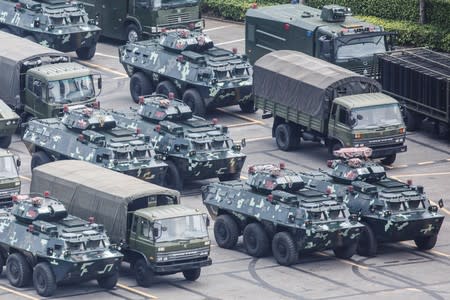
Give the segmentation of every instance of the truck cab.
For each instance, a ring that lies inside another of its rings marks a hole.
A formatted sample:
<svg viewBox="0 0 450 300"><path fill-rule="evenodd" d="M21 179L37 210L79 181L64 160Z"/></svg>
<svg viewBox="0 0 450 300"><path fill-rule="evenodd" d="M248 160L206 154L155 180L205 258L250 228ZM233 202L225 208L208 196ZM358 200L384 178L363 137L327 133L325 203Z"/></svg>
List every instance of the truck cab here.
<svg viewBox="0 0 450 300"><path fill-rule="evenodd" d="M8 206L12 204L12 196L20 193L21 185L18 168L19 168L21 164L21 160L12 153L6 150L0 149L0 207Z"/></svg>

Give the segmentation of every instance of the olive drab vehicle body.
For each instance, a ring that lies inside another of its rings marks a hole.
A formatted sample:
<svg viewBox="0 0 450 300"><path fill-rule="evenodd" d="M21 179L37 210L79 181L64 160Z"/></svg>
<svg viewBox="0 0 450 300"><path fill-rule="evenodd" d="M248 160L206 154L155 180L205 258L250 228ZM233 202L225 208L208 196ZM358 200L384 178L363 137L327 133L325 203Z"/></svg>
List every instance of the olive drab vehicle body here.
<svg viewBox="0 0 450 300"><path fill-rule="evenodd" d="M302 178L293 171L286 169L281 163L279 167L274 165L258 165L249 167L248 181L234 181L210 184L202 188L203 201L211 215L215 219L214 230L215 237L219 246L232 249L236 244L239 235L243 234L244 246L249 254L257 257L267 255L272 244L272 251L279 264L290 265L296 262L299 252L319 251L326 249L333 249L335 255L341 258L349 258L355 253L359 235L363 228L356 215L350 215L344 203L324 192L320 192L306 188Z"/></svg>
<svg viewBox="0 0 450 300"><path fill-rule="evenodd" d="M229 135L227 127L217 124L217 119L209 121L192 114L190 107L181 101L168 98L162 95L152 95L141 98L140 106L137 112L131 113L112 112L119 125L134 130L138 130L145 135L149 136L156 153L160 153L166 157L166 162L169 166L167 178L171 178L165 185L181 191L183 181L218 177L221 180L229 180L238 179L246 157L241 151L241 147L246 144L244 139L240 144L235 144Z"/></svg>
<svg viewBox="0 0 450 300"><path fill-rule="evenodd" d="M12 136L16 131L18 127L20 118L4 101L0 100L0 148L4 148L4 149L8 148L11 143Z"/></svg>
<svg viewBox="0 0 450 300"><path fill-rule="evenodd" d="M127 73L131 77L130 84L130 90L133 100L137 103L140 96L154 93L168 95L169 91L175 94L175 98L181 99L190 106L194 114L203 117L206 113L207 108L221 107L238 104L244 112L254 112L254 107L252 95L252 69L245 55L239 55L235 52L215 47L213 41L205 34L197 30L177 29L162 32L159 37L135 43L130 43L119 48L119 58Z"/></svg>
<svg viewBox="0 0 450 300"><path fill-rule="evenodd" d="M147 138L142 135L124 128L117 127L116 121L113 116L98 107L98 103L92 107L82 106L65 107L65 112L63 118L56 118L33 120L29 122L23 136L23 141L32 155L31 168L54 160L69 159L84 160L112 170L127 174L148 181L156 183L162 183L166 173L167 165L162 161L160 156L155 154Z"/></svg>
<svg viewBox="0 0 450 300"><path fill-rule="evenodd" d="M2 30L38 43L46 47L49 47L64 52L68 52L75 51L80 59L90 59L94 56L101 29L96 26L96 21L89 18L82 4L74 1L58 0L0 0L0 30Z"/></svg>
<svg viewBox="0 0 450 300"><path fill-rule="evenodd" d="M358 252L362 255L370 256L375 255L377 243L386 242L394 242L408 240L414 240L419 249L426 250L433 248L436 242L437 236L444 218L438 211L438 207L431 204L424 191L423 186L414 185L410 182L405 183L393 178L387 177L384 167L379 164L368 159L371 154L371 149L366 147L359 148L344 148L334 152L338 159L328 161L329 172L299 173L309 188L321 191L329 190L347 205L351 213L359 214L362 222L367 226L361 237Z"/></svg>
<svg viewBox="0 0 450 300"><path fill-rule="evenodd" d="M18 169L21 164L21 160L8 150L0 149L0 208L5 206L9 206L12 202L12 197L20 193L21 185Z"/></svg>
<svg viewBox="0 0 450 300"><path fill-rule="evenodd" d="M68 214L63 204L57 200L52 198L51 199L46 191L43 196L35 194L25 195L15 195L12 207L0 209L0 265L1 269L6 265L6 276L14 287L22 287L27 285L32 281L38 294L45 297L50 296L55 292L57 284L64 282L78 282L96 279L101 287L111 289L116 285L122 254L111 244L102 225L96 224L94 218L87 221Z"/></svg>

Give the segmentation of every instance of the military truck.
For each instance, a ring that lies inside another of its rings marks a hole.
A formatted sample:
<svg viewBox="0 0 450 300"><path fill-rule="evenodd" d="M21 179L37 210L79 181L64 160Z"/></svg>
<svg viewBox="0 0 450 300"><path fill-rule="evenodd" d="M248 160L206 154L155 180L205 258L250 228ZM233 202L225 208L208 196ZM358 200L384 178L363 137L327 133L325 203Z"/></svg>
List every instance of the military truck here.
<svg viewBox="0 0 450 300"><path fill-rule="evenodd" d="M10 145L12 140L12 136L16 131L18 127L20 118L4 101L0 100L0 148L7 149Z"/></svg>
<svg viewBox="0 0 450 300"><path fill-rule="evenodd" d="M201 267L211 265L210 252L210 241L208 235L206 214L179 204L179 192L149 183L81 161L72 161L59 161L34 168L30 190L33 191L44 188L57 195L68 208L69 212L82 218L92 216L98 221L103 223L112 241L120 246L120 250L124 255L124 261L128 262L135 274L137 283L142 286L148 286L155 281L155 275L173 274L181 271L187 280L194 281L200 277Z"/></svg>
<svg viewBox="0 0 450 300"><path fill-rule="evenodd" d="M8 206L12 204L12 197L20 193L21 185L18 169L21 164L21 160L8 150L0 149L0 208L3 207Z"/></svg>
<svg viewBox="0 0 450 300"><path fill-rule="evenodd" d="M64 52L76 51L77 55L80 59L91 59L95 54L97 42L100 34L101 29L97 27L95 19L89 19L87 14L84 9L83 5L74 1L58 0L0 0L0 30L7 32L51 48Z"/></svg>
<svg viewBox="0 0 450 300"><path fill-rule="evenodd" d="M382 93L380 84L375 80L302 53L288 50L280 50L265 55L255 63L253 76L254 84L253 88L256 106L266 112L262 118L274 116L272 131L279 149L286 151L296 148L300 143L300 139L319 142L327 146L331 156L333 151L343 147L358 147L367 146L373 149L372 158L383 158L382 162L389 165L395 161L397 153L404 152L408 149L404 144L406 132L399 105L395 99Z"/></svg>
<svg viewBox="0 0 450 300"><path fill-rule="evenodd" d="M141 96L139 109L132 113L117 112L113 111L112 114L120 126L134 130L138 130L149 137L154 148L155 152L165 156L168 167L167 181L164 185L178 190L182 189L184 181L218 177L220 181L238 179L246 157L241 151L241 147L245 146L245 139L239 144L234 143L228 133L228 128L217 124L217 119L209 121L192 114L190 107L181 101L174 99L171 93L168 98L162 95Z"/></svg>
<svg viewBox="0 0 450 300"><path fill-rule="evenodd" d="M243 112L255 112L254 105L251 93L252 81L252 69L245 55L238 55L235 49L231 51L215 47L213 41L206 35L199 31L191 31L187 29L178 29L161 32L160 37L119 47L119 58L127 73L130 78L130 91L133 99L137 104L139 96L148 95L155 91L159 94L174 93L175 98L181 99L190 106L194 114L204 118L207 108L220 107L239 104Z"/></svg>
<svg viewBox="0 0 450 300"><path fill-rule="evenodd" d="M134 176L140 179L162 184L166 176L167 165L162 161L163 157L155 154L149 141L144 135L117 126L116 121L112 115L99 108L98 104L92 107L80 106L65 107L65 115L61 118L39 119L29 121L22 138L31 155L31 169L51 161L71 159L87 161L109 169Z"/></svg>
<svg viewBox="0 0 450 300"><path fill-rule="evenodd" d="M383 87L383 92L395 98L401 103L405 105L406 111L406 124L407 130L412 131L418 130L421 126L422 121L426 119L433 122L439 134L443 136L450 136L450 54L436 52L429 49L421 48L415 49L404 49L376 55L379 69L379 80Z"/></svg>
<svg viewBox="0 0 450 300"><path fill-rule="evenodd" d="M55 117L62 114L64 104L70 105L91 103L95 101L101 90L101 77L99 73L95 73L89 69L75 62L70 62L70 57L56 50L47 48L4 32L0 32L0 75L0 98L20 114L22 121L26 122L30 117L43 118ZM96 78L97 86L93 83Z"/></svg>
<svg viewBox="0 0 450 300"><path fill-rule="evenodd" d="M162 1L138 0L133 1L111 0L84 0L78 2L84 4L86 10L91 17L95 17L102 29L102 36L110 38L135 42L159 34L163 28L189 25L193 28L202 28L204 23L200 19L200 1L196 0L168 1L164 0Z"/></svg>
<svg viewBox="0 0 450 300"><path fill-rule="evenodd" d="M288 266L296 263L299 253L332 249L337 257L348 259L355 253L360 233L364 227L358 222L358 215L350 215L345 205L327 193L313 190L306 188L302 178L293 171L285 168L284 163L278 166L270 164L249 166L248 182L242 180L217 183L212 183L202 188L202 198L211 216L215 219L214 230L215 240L220 247L230 249L235 247L239 236L243 234L243 243L248 254L255 257L266 256L272 250L274 256L279 264Z"/></svg>
<svg viewBox="0 0 450 300"><path fill-rule="evenodd" d="M337 5L325 5L321 10L299 4L287 4L248 9L245 17L246 35L245 42L246 52L252 65L262 56L272 51L281 50L295 50L324 60L364 75L370 75L374 72L372 68L376 65L373 59L375 53L382 53L392 48L394 33L385 32L381 26L376 26L351 17L350 9Z"/></svg>
<svg viewBox="0 0 450 300"><path fill-rule="evenodd" d="M114 288L118 280L118 271L123 255L110 243L105 231L103 225L97 224L93 218L86 221L68 214L66 209L60 201L50 197L48 191L43 194L15 195L13 199L14 203L12 207L0 210L0 221L2 225L0 229L0 273L6 264L6 276L12 286L19 287L25 287L32 281L35 289L40 296L48 297L54 294L58 284L67 282L71 283L96 279L100 287L108 289Z"/></svg>
<svg viewBox="0 0 450 300"><path fill-rule="evenodd" d="M438 234L444 218L438 211L438 207L431 204L424 191L423 186L413 185L410 179L406 184L396 179L387 177L384 167L368 159L372 152L370 148L362 147L358 148L348 148L334 151L338 159L328 161L329 171L299 173L309 188L323 192L329 190L348 206L350 213L359 214L365 227L361 235L358 247L358 254L365 256L375 256L378 243L414 240L419 250L429 250L435 246ZM443 206L442 199L438 205Z"/></svg>

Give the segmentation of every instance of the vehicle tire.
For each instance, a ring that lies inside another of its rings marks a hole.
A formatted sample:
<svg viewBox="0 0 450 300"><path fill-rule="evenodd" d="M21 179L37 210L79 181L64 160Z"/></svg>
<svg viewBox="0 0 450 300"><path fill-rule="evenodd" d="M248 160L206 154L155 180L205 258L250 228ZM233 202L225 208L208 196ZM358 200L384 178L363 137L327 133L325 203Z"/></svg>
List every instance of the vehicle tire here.
<svg viewBox="0 0 450 300"><path fill-rule="evenodd" d="M25 39L30 41L33 42L37 43L36 37L35 39L33 36L29 35L23 38L25 38Z"/></svg>
<svg viewBox="0 0 450 300"><path fill-rule="evenodd" d="M416 131L420 129L421 121L422 121L418 113L415 112L408 109L406 111L406 127L407 131L412 131L410 132Z"/></svg>
<svg viewBox="0 0 450 300"><path fill-rule="evenodd" d="M423 250L428 250L433 249L437 241L437 236L438 235L434 234L430 236L420 237L414 239L414 241L418 249Z"/></svg>
<svg viewBox="0 0 450 300"><path fill-rule="evenodd" d="M287 151L291 150L295 148L299 145L300 139L300 137L295 135L295 133L291 125L286 123L283 123L278 125L275 130L275 136L277 145L280 150Z"/></svg>
<svg viewBox="0 0 450 300"><path fill-rule="evenodd" d="M194 269L186 270L182 272L186 280L191 281L196 281L200 276L201 272L201 268L196 268Z"/></svg>
<svg viewBox="0 0 450 300"><path fill-rule="evenodd" d="M229 181L236 180L240 179L240 172L238 173L231 173L220 175L218 175L218 179L222 182L225 181Z"/></svg>
<svg viewBox="0 0 450 300"><path fill-rule="evenodd" d="M78 57L79 58L83 60L89 60L93 58L95 54L96 50L96 45L94 45L90 47L83 47L75 50Z"/></svg>
<svg viewBox="0 0 450 300"><path fill-rule="evenodd" d="M130 83L130 91L132 98L135 103L139 103L139 97L141 96L150 95L153 91L153 86L151 82L144 73L140 72L136 72L131 76Z"/></svg>
<svg viewBox="0 0 450 300"><path fill-rule="evenodd" d="M358 242L356 240L355 242L348 244L347 245L334 248L333 251L336 257L343 259L348 259L352 257L356 252L358 246Z"/></svg>
<svg viewBox="0 0 450 300"><path fill-rule="evenodd" d="M43 151L37 151L32 154L31 163L31 170L35 169L34 168L39 166L50 162L51 160L47 154Z"/></svg>
<svg viewBox="0 0 450 300"><path fill-rule="evenodd" d="M163 186L180 191L182 191L183 187L183 180L177 167L174 162L170 161L171 160L166 160L165 162L168 166L166 175L165 176Z"/></svg>
<svg viewBox="0 0 450 300"><path fill-rule="evenodd" d="M144 287L149 287L153 281L154 275L153 271L149 268L145 260L143 259L139 259L134 265L134 270L137 284Z"/></svg>
<svg viewBox="0 0 450 300"><path fill-rule="evenodd" d="M381 163L384 165L391 165L395 162L396 158L396 153L395 153L393 154L392 154L388 156L387 156L381 160Z"/></svg>
<svg viewBox="0 0 450 300"><path fill-rule="evenodd" d="M6 262L6 275L11 285L15 287L23 287L29 284L31 280L32 276L32 270L24 255L18 253L14 253L9 255Z"/></svg>
<svg viewBox="0 0 450 300"><path fill-rule="evenodd" d="M241 111L245 113L253 113L257 111L257 108L256 108L253 100L249 101L240 102L239 104Z"/></svg>
<svg viewBox="0 0 450 300"><path fill-rule="evenodd" d="M335 158L334 154L332 153L335 151L340 149L344 147L342 143L338 141L332 141L330 145L329 146L328 151L331 157L331 158Z"/></svg>
<svg viewBox="0 0 450 300"><path fill-rule="evenodd" d="M10 145L12 140L12 136L3 136L1 137L0 138L0 148L7 149Z"/></svg>
<svg viewBox="0 0 450 300"><path fill-rule="evenodd" d="M361 222L364 226L363 230L361 232L360 238L358 244L356 252L361 256L372 257L376 255L377 249L377 243L375 235L373 231L368 224Z"/></svg>
<svg viewBox="0 0 450 300"><path fill-rule="evenodd" d="M0 275L2 274L3 268L5 264L5 260L3 255L0 253Z"/></svg>
<svg viewBox="0 0 450 300"><path fill-rule="evenodd" d="M47 297L52 296L55 291L57 286L55 276L49 264L45 262L42 262L37 264L34 268L33 275L33 284L36 291L40 296Z"/></svg>
<svg viewBox="0 0 450 300"><path fill-rule="evenodd" d="M263 226L259 223L249 223L245 228L243 234L243 240L244 246L248 254L255 257L261 257L265 256L269 253L270 249L270 242L266 232Z"/></svg>
<svg viewBox="0 0 450 300"><path fill-rule="evenodd" d="M195 89L189 89L184 92L184 93L182 97L182 101L188 105L191 109L194 115L200 116L201 117L205 117L206 115L206 107L204 101L197 90Z"/></svg>
<svg viewBox="0 0 450 300"><path fill-rule="evenodd" d="M142 38L142 33L139 29L138 26L132 23L126 27L125 35L126 33L126 41L129 42L133 43L141 40Z"/></svg>
<svg viewBox="0 0 450 300"><path fill-rule="evenodd" d="M229 215L225 214L218 216L215 222L214 227L214 233L215 239L220 248L231 249L235 247L237 243L239 235L240 234L238 225L234 219Z"/></svg>
<svg viewBox="0 0 450 300"><path fill-rule="evenodd" d="M178 99L178 93L176 88L174 84L171 82L167 80L166 80L159 82L155 90L156 94L161 94L167 96L170 94L168 93L173 93L175 98Z"/></svg>
<svg viewBox="0 0 450 300"><path fill-rule="evenodd" d="M114 288L116 285L118 281L118 272L114 272L114 273L107 276L97 278L98 285L102 288L107 289L109 290Z"/></svg>
<svg viewBox="0 0 450 300"><path fill-rule="evenodd" d="M296 245L290 233L286 232L279 232L275 234L275 235L272 241L272 251L275 258L280 265L289 266L295 263L298 257L298 253Z"/></svg>

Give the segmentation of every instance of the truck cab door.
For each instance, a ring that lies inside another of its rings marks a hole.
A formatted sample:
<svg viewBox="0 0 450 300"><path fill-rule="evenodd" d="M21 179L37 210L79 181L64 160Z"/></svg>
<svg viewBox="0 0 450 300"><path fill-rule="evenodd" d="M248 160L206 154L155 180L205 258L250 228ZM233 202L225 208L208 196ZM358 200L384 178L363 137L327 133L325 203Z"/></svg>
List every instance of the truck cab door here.
<svg viewBox="0 0 450 300"><path fill-rule="evenodd" d="M154 244L152 232L152 227L149 221L145 219L140 217L137 225L137 229L134 249L135 249L140 252L145 254L148 257L152 255L151 250L154 249Z"/></svg>
<svg viewBox="0 0 450 300"><path fill-rule="evenodd" d="M47 110L48 106L45 102L46 94L46 89L44 84L41 80L31 77L33 76L28 76L26 82L25 93L25 102L24 100L25 107L25 111L38 118L43 118L47 117Z"/></svg>
<svg viewBox="0 0 450 300"><path fill-rule="evenodd" d="M335 116L333 129L333 133L332 137L333 137L342 142L344 147L352 145L352 131L350 127L350 111L345 107L338 105L333 105L335 110Z"/></svg>
<svg viewBox="0 0 450 300"><path fill-rule="evenodd" d="M127 219L127 231L129 231L127 235L128 235L129 239L128 239L127 243L130 247L134 249L136 245L137 233L137 229L139 221L139 217L135 216L132 212L128 212Z"/></svg>

